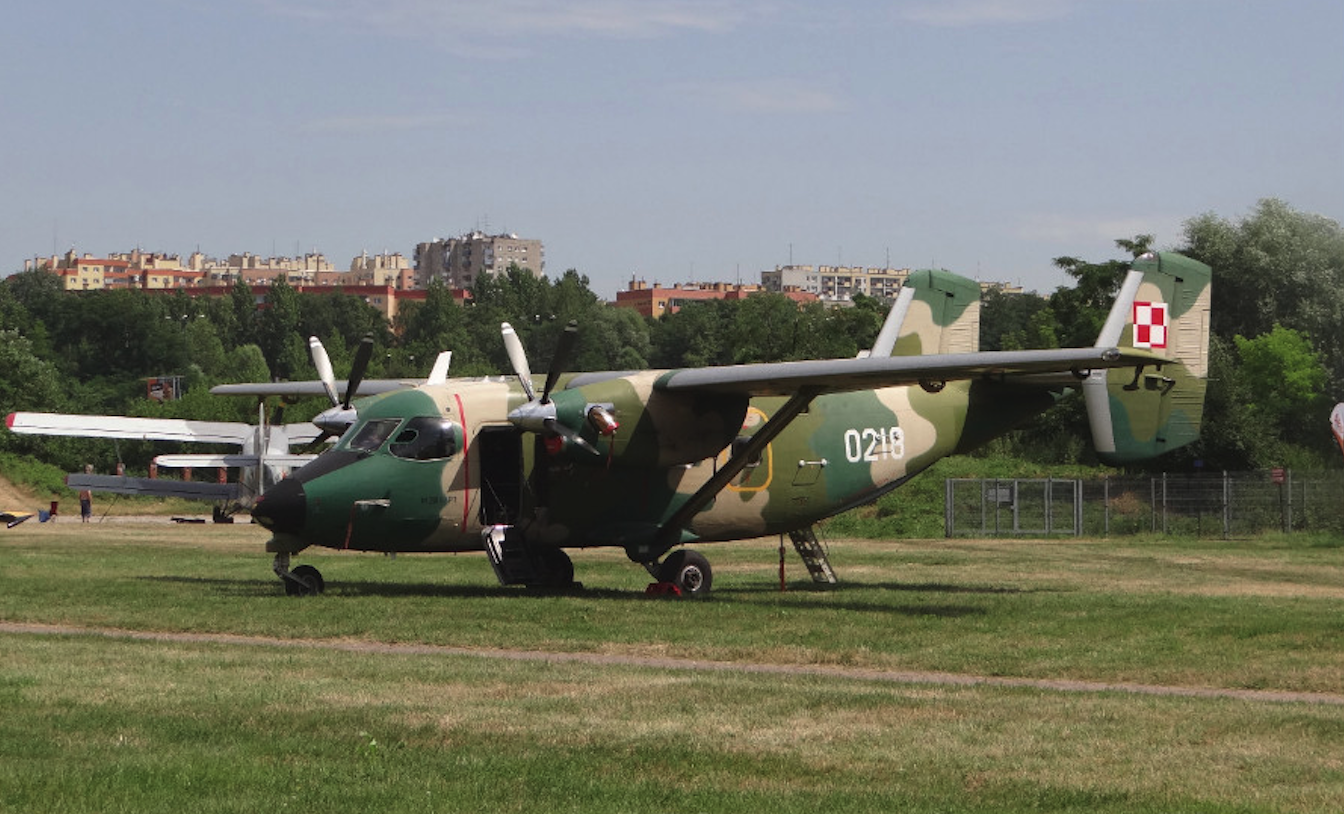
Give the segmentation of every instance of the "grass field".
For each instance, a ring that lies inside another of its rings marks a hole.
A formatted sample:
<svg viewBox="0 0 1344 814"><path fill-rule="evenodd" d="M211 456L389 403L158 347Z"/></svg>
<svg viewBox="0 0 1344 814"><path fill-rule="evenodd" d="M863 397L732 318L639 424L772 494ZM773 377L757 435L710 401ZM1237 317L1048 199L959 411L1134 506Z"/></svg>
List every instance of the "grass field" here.
<svg viewBox="0 0 1344 814"><path fill-rule="evenodd" d="M0 811L807 811L1059 811L1338 812L1344 804L1344 551L1329 540L833 542L839 589L815 589L790 551L788 592L778 591L776 540L703 547L715 567L715 594L702 601L659 601L642 595L648 576L616 551L575 552L582 592L543 595L498 587L482 555L383 557L316 550L298 558L323 569L328 593L305 599L283 597L256 527L110 523L81 526L67 518L54 525L25 524L0 535L0 665ZM19 624L192 635L170 639L14 631ZM1017 687L954 684L969 676L1041 681ZM1264 691L1262 696L1169 694L1193 689ZM583 655L584 660L518 658L514 650ZM932 671L951 674L892 681L878 671ZM1098 683L1152 686L1157 694L1097 690ZM768 665L770 673L731 667Z"/></svg>

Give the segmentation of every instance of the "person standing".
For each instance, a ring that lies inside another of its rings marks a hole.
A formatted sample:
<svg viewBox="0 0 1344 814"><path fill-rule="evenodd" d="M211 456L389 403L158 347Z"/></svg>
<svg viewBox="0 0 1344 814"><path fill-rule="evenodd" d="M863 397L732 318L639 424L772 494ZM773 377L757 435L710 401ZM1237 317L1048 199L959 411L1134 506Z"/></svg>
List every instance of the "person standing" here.
<svg viewBox="0 0 1344 814"><path fill-rule="evenodd" d="M86 523L90 522L92 510L91 506L92 496L90 489L83 489L78 494L82 522ZM84 470L86 474L92 474L93 468L91 464L86 464Z"/></svg>

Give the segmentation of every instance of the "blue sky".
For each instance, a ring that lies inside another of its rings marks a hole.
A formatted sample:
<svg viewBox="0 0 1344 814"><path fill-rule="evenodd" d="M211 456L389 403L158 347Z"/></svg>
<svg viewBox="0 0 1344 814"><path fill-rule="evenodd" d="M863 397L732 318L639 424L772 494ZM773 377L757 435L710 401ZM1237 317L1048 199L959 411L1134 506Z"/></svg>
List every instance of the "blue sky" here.
<svg viewBox="0 0 1344 814"><path fill-rule="evenodd" d="M1160 248L1180 243L1182 221L1205 212L1241 218L1264 196L1344 221L1344 5L1335 0L871 0L832 3L708 0L230 0L32 0L11 5L0 28L0 105L5 121L0 163L0 273L20 269L24 258L70 249L97 254L123 250L291 255L317 249L343 269L360 250L412 253L415 243L479 228L544 240L550 275L575 267L606 297L629 281L758 280L760 271L785 263L930 266L1047 291L1065 282L1050 261L1060 254L1110 260L1115 238L1155 232Z"/></svg>

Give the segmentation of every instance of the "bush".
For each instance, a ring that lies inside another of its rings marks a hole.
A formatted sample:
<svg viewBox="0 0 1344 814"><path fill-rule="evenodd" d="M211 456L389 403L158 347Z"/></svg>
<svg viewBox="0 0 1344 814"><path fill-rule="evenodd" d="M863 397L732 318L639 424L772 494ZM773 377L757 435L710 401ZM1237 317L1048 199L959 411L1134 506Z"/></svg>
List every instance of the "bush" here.
<svg viewBox="0 0 1344 814"><path fill-rule="evenodd" d="M58 467L38 461L26 456L20 456L9 453L0 453L0 475L15 485L32 490L40 496L65 497L70 495L71 491L65 484L65 472Z"/></svg>

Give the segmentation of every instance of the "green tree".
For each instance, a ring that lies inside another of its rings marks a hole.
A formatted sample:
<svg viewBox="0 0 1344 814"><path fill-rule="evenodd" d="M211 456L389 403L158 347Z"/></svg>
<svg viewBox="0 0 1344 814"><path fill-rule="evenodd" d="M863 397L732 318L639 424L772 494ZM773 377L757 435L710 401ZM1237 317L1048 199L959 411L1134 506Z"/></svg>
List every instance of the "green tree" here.
<svg viewBox="0 0 1344 814"><path fill-rule="evenodd" d="M601 307L593 310L589 318L580 325L580 342L573 366L573 370L641 370L649 367L648 359L652 349L648 321L632 309L617 307Z"/></svg>
<svg viewBox="0 0 1344 814"><path fill-rule="evenodd" d="M1329 407L1323 395L1327 374L1307 337L1298 331L1275 325L1269 333L1250 339L1237 335L1234 342L1240 363L1239 369L1241 380L1251 386L1245 388L1245 408L1263 431L1289 445L1327 447L1321 427Z"/></svg>
<svg viewBox="0 0 1344 814"><path fill-rule="evenodd" d="M1007 294L999 287L992 287L982 296L980 344L982 350L1014 350L1058 347L1058 338L1055 332L1056 323L1047 300L1033 293Z"/></svg>
<svg viewBox="0 0 1344 814"><path fill-rule="evenodd" d="M271 283L265 299L266 307L257 314L258 345L268 361L273 374L282 379L312 378L313 372L309 358L306 341L300 334L301 323L300 296L296 290L286 282L282 275L278 275Z"/></svg>
<svg viewBox="0 0 1344 814"><path fill-rule="evenodd" d="M1256 337L1272 332L1274 325L1291 325L1307 334L1329 373L1328 386L1336 390L1344 387L1344 284L1344 231L1336 221L1295 210L1279 199L1262 199L1249 216L1233 222L1208 212L1185 222L1185 246L1179 250L1213 268L1212 329L1217 335Z"/></svg>
<svg viewBox="0 0 1344 814"><path fill-rule="evenodd" d="M1125 251L1130 257L1094 263L1067 256L1054 258L1054 264L1075 280L1074 287L1059 287L1048 302L1058 329L1057 338L1061 347L1081 347L1091 345L1096 339L1133 259L1148 251L1153 239L1153 235L1139 235L1131 239L1119 239L1115 241L1117 247Z"/></svg>
<svg viewBox="0 0 1344 814"><path fill-rule="evenodd" d="M414 357L418 365L424 368L420 375L428 374L428 367L439 353L446 350L453 352L452 375L466 375L495 372L477 350L467 324L468 311L455 301L449 288L437 279L430 282L423 301L404 306L398 313L397 322L401 348L407 358Z"/></svg>
<svg viewBox="0 0 1344 814"><path fill-rule="evenodd" d="M721 300L687 301L675 311L666 312L654 322L651 329L652 351L651 363L658 368L693 367L731 363L735 357L725 341L735 313L734 304Z"/></svg>

